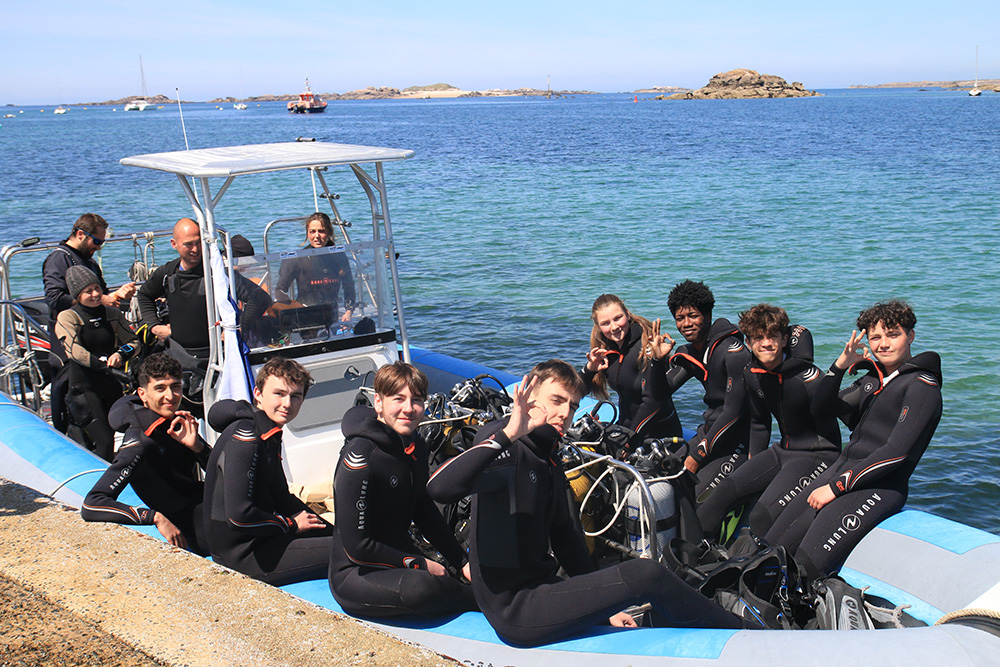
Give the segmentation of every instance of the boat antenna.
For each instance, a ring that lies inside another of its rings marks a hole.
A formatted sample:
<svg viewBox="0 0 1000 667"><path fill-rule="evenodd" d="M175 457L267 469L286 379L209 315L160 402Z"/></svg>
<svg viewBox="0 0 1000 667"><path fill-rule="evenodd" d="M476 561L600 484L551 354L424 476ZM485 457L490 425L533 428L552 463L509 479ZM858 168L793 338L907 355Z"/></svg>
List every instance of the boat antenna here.
<svg viewBox="0 0 1000 667"><path fill-rule="evenodd" d="M181 101L179 93L179 88L175 87L175 89L182 128L182 131L185 143L185 149L190 150L184 122Z"/></svg>

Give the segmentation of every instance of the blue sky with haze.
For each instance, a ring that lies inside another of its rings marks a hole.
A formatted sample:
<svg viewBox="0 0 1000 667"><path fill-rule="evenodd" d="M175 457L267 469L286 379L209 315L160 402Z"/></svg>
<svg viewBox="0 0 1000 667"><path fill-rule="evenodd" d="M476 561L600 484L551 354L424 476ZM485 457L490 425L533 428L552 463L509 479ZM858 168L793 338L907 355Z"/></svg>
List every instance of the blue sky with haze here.
<svg viewBox="0 0 1000 667"><path fill-rule="evenodd" d="M3 0L0 40L4 56L0 69L0 104L47 104L98 101L140 93L139 56L143 57L148 93L173 96L177 86L185 100L298 92L307 73L316 92L341 92L371 86L405 87L443 82L465 89L544 87L550 74L553 88L614 92L654 86L701 87L715 73L743 66L803 83L809 88L832 88L897 81L972 79L976 44L980 45L980 78L1000 78L1000 48L994 34L1000 22L1000 2L979 0L944 3L925 0L845 0L839 3L636 0L613 9L611 2L514 0L496 3L384 1L367 3L309 0L295 2L191 0L133 2L118 0L16 2Z"/></svg>

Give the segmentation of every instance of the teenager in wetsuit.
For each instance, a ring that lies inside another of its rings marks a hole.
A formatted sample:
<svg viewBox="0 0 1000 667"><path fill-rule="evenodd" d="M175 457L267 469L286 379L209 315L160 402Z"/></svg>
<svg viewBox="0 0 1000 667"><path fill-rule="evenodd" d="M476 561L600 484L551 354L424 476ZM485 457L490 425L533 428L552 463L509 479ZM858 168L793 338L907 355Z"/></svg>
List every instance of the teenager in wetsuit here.
<svg viewBox="0 0 1000 667"><path fill-rule="evenodd" d="M291 299L288 291L292 283L296 283L296 300L306 306L332 304L334 320L338 315L338 295L342 288L344 299L344 312L339 321L346 322L351 319L356 303L355 287L349 262L343 251L315 254L282 260L277 286L276 299L279 303L288 303ZM334 246L332 222L327 214L317 211L306 220L306 231L309 250Z"/></svg>
<svg viewBox="0 0 1000 667"><path fill-rule="evenodd" d="M596 299L592 307L593 328L591 334L591 348L582 375L589 391L599 398L609 399L608 386L618 393L619 424L636 432L638 438L665 438L682 436L682 428L670 395L662 379L673 342L667 334L668 345L661 357L650 343L659 329L659 319L654 323L630 312L620 298L612 294L603 294Z"/></svg>
<svg viewBox="0 0 1000 667"><path fill-rule="evenodd" d="M122 368L135 352L138 340L121 311L115 307L102 305L103 289L96 274L84 266L74 265L67 270L66 280L67 288L74 297L74 305L58 313L55 334L70 359L59 374L65 375L69 385L66 403L74 422L87 433L97 455L110 463L114 454L114 432L108 423L108 413L111 407L123 395L121 383L110 373L111 369Z"/></svg>
<svg viewBox="0 0 1000 667"><path fill-rule="evenodd" d="M112 407L109 417L111 425L124 433L123 441L111 464L87 495L80 511L85 521L98 521L137 525L155 525L169 544L207 555L203 532L201 509L203 487L196 470L207 465L211 449L198 434L197 420L188 412L177 409L181 401L181 365L175 360L160 352L147 357L139 367L137 395L122 397ZM147 506L141 507L125 505L116 499L129 484Z"/></svg>
<svg viewBox="0 0 1000 667"><path fill-rule="evenodd" d="M857 326L840 355L820 382L811 405L816 417L838 416L852 431L851 438L836 461L812 485L812 492L795 497L764 537L771 544L785 546L813 578L837 571L854 547L882 520L901 510L908 496L908 481L936 429L942 413L940 357L934 352L911 353L916 317L911 307L898 299L879 303L859 314ZM845 372L855 373L859 369L868 369L868 373L838 393ZM869 347L862 345L866 334Z"/></svg>
<svg viewBox="0 0 1000 667"><path fill-rule="evenodd" d="M740 314L739 328L746 338L754 358L742 373L751 414L751 451L760 451L703 496L697 510L698 517L707 537L717 535L718 526L729 509L757 494L761 494L749 515L749 526L754 535L763 536L791 499L805 491L813 480L825 471L840 453L841 436L836 417L813 417L810 411L812 400L823 374L813 363L813 346L811 333L803 326L790 327L787 314L783 309L762 302ZM771 431L772 415L777 422L781 437L779 441L768 447Z"/></svg>
<svg viewBox="0 0 1000 667"><path fill-rule="evenodd" d="M270 584L279 585L326 576L332 540L332 527L308 509L304 503L290 493L281 462L281 439L283 427L297 416L312 378L300 363L281 357L274 357L261 368L257 375L253 407L246 401L224 400L213 405L208 414L209 425L221 433L210 458L205 484L205 518L211 555L216 562Z"/></svg>
<svg viewBox="0 0 1000 667"><path fill-rule="evenodd" d="M558 450L564 428L568 427L585 388L576 371L563 361L552 360L537 365L514 391L511 416L484 426L476 436L476 445L438 468L427 485L428 493L439 502L453 502L473 492L471 543L472 585L476 601L499 636L510 644L529 646L549 642L601 622L620 627L635 627L635 621L622 609L646 601L673 627L741 628L742 621L697 592L660 564L651 559L635 559L596 572L579 525L572 516L567 497L567 484ZM559 566L570 576L562 578L557 573Z"/></svg>
<svg viewBox="0 0 1000 667"><path fill-rule="evenodd" d="M471 588L448 575L443 565L422 555L409 534L411 521L456 570L470 577L468 558L425 489L428 474L426 445L416 431L423 416L428 384L426 376L413 366L401 361L381 367L374 377L374 408L358 405L346 412L341 426L346 440L335 472L334 489L336 519L328 580L334 597L346 612L363 616L390 616L406 614L440 615L476 609Z"/></svg>
<svg viewBox="0 0 1000 667"><path fill-rule="evenodd" d="M697 429L695 437L690 441L685 466L698 477L696 492L699 496L708 489L714 488L749 457L749 411L745 409L745 391L742 379L744 369L750 361L750 353L743 342L742 333L725 318L720 318L710 325L715 300L711 291L704 283L687 280L673 287L668 297L668 307L674 317L677 328L687 342L672 355L666 375L668 390L672 393L692 377L697 378L705 388L704 401L707 407L704 413L704 421Z"/></svg>

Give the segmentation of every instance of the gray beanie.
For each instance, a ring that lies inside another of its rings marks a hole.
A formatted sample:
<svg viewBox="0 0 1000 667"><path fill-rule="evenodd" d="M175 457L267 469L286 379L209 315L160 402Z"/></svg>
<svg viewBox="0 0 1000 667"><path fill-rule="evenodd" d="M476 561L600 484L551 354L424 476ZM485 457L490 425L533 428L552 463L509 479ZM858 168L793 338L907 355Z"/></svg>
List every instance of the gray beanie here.
<svg viewBox="0 0 1000 667"><path fill-rule="evenodd" d="M70 295L73 299L77 299L82 291L87 287L95 283L99 284L99 280L94 272L83 266L78 265L74 265L67 268L66 279L67 288Z"/></svg>

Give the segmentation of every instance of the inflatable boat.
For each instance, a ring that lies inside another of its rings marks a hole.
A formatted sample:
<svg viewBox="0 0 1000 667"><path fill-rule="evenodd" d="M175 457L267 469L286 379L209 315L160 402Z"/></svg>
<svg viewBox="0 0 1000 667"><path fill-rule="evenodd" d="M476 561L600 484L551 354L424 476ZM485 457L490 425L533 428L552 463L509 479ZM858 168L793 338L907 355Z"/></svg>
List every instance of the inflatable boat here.
<svg viewBox="0 0 1000 667"><path fill-rule="evenodd" d="M211 331L211 357L204 383L205 407L224 397L248 397L252 371L276 353L293 356L307 367L318 382L284 440L284 463L290 483L306 486L331 479L342 439L338 421L374 369L399 357L413 363L429 374L432 391L445 391L468 378L490 373L506 386L518 378L471 362L410 346L406 330L382 163L410 158L411 151L310 142L208 149L123 158L122 164L169 173L178 178L202 229L209 321L221 323ZM904 609L921 626L876 630L730 630L596 627L563 641L531 649L512 647L501 641L481 613L467 613L452 617L369 622L389 633L470 665L546 665L565 662L579 666L739 664L743 665L838 664L848 660L871 664L1000 665L1000 537L922 512L906 510L884 522L861 541L840 573L849 583ZM21 253L45 251L52 245L35 241L5 246L0 254L0 372L0 460L0 475L77 507L107 464L55 430L38 414L39 372L31 341L43 341L45 332L11 292L9 278ZM278 249L274 230L302 219L290 217L272 221L263 230L261 254L223 262L221 248L232 258L232 236L216 221L214 209L235 178L251 174L304 169L329 205L340 237L334 249ZM261 326L251 341L239 340L230 295L235 270L275 293L278 263L291 257L321 252L343 252L351 263L359 297L353 321L341 323L330 316L330 309L302 306ZM350 238L359 229L343 222L327 182L326 168L341 167L358 182L372 218L371 235ZM324 579L283 586L288 593L342 614ZM142 504L129 489L119 499L128 504ZM138 531L160 538L154 527L138 527ZM850 517L845 517L844 530L851 530ZM213 193L212 179L223 182Z"/></svg>

